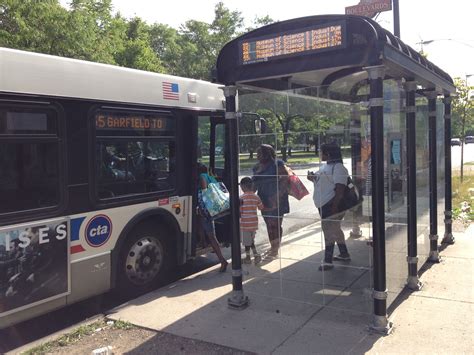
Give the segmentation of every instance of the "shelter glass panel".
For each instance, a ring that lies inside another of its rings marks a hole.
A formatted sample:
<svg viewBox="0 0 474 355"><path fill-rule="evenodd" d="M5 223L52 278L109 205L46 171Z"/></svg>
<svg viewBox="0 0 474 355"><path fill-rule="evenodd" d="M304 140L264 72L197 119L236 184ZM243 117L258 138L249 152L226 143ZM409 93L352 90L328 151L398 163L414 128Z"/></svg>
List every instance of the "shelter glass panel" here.
<svg viewBox="0 0 474 355"><path fill-rule="evenodd" d="M444 219L445 201L445 178L446 180L445 171L445 141L444 118L444 105L441 99L438 99L436 108L437 112L436 118L437 124L437 134L436 132L437 140L437 145L436 143L437 151L437 182L438 204L438 220L437 218L439 242L444 235L445 231Z"/></svg>
<svg viewBox="0 0 474 355"><path fill-rule="evenodd" d="M406 261L407 249L407 189L406 184L407 178L406 163L406 133L405 92L402 82L397 80L384 80L384 161L385 211L386 266L388 295L387 306L391 304L404 287L407 279L407 265Z"/></svg>
<svg viewBox="0 0 474 355"><path fill-rule="evenodd" d="M364 133L362 122L368 123L367 109L362 104L333 99L341 93L330 87L315 87L273 92L242 87L239 91L239 110L242 114L239 124L240 162L239 177L252 176L255 188L265 207L259 214L259 224L255 240L256 247L263 256L263 263L256 265L246 263L246 254L242 255L244 262L245 288L247 292L256 292L276 297L281 297L300 302L371 312L370 290L372 286L370 235L371 228L368 215L363 216L361 203L352 209L344 212L326 214L321 218L322 209L334 198L335 181L343 181L345 186L349 175L360 192L369 200L370 191L365 188L368 177L362 162L362 137ZM349 252L350 260L332 260L332 269L324 270L327 263L327 246L334 246L333 255L346 255L345 245ZM323 157L322 148L326 144L337 147L341 155L327 163L327 157ZM254 121L265 119L266 132L254 134ZM267 154L268 149L273 154L267 162L262 156ZM269 145L264 148L259 148L261 144ZM344 245L338 249L338 243Z"/></svg>
<svg viewBox="0 0 474 355"><path fill-rule="evenodd" d="M422 266L429 255L430 247L429 234L430 210L429 169L430 165L429 146L429 123L428 100L424 97L417 97L416 102L417 107L416 116L416 161L417 207L417 250L419 259L418 268Z"/></svg>

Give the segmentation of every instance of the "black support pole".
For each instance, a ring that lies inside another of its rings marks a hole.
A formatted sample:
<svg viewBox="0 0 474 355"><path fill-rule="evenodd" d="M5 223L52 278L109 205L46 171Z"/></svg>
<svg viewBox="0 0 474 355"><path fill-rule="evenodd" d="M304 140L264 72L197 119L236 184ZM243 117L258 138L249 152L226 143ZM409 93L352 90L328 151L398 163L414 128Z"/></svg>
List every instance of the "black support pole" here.
<svg viewBox="0 0 474 355"><path fill-rule="evenodd" d="M437 120L436 109L437 93L433 91L427 93L429 116L429 158L430 162L429 169L430 208L430 252L428 261L433 262L440 262L438 247L438 209L437 178L438 163L437 158Z"/></svg>
<svg viewBox="0 0 474 355"><path fill-rule="evenodd" d="M445 182L445 221L444 219L445 227L445 233L443 238L442 243L447 244L454 244L455 240L452 233L452 181L451 177L452 173L451 154L451 103L452 99L449 94L444 97L445 115L444 114L445 122L444 120L445 135Z"/></svg>
<svg viewBox="0 0 474 355"><path fill-rule="evenodd" d="M393 6L394 27L394 35L399 38L401 38L400 35L400 21L399 4L399 0L392 0Z"/></svg>
<svg viewBox="0 0 474 355"><path fill-rule="evenodd" d="M352 104L351 107L350 133L351 141L351 148L352 176L355 177L354 179L356 186L360 189L360 178L357 177L361 175L357 170L357 163L360 158L356 152L361 152L361 143L360 128L361 124L360 117L360 109L359 104ZM362 205L353 211L352 225L352 229L350 233L350 238L362 238L362 231L359 224L362 213Z"/></svg>
<svg viewBox="0 0 474 355"><path fill-rule="evenodd" d="M369 326L373 330L382 333L387 334L391 331L392 326L387 317L387 301L386 274L385 235L384 177L384 121L383 108L384 103L383 96L383 80L385 73L384 66L375 66L363 68L368 72L370 87L370 96L369 103L371 135L371 156L372 178L372 218L373 240L373 265L374 289L373 293L374 303L374 310L373 323Z"/></svg>
<svg viewBox="0 0 474 355"><path fill-rule="evenodd" d="M406 97L406 119L407 141L407 195L408 203L407 218L408 222L407 245L407 250L408 276L406 285L409 289L418 290L422 287L418 279L418 274L417 265L418 261L417 254L417 198L416 175L416 117L415 94L417 85L415 81L408 81L405 83Z"/></svg>
<svg viewBox="0 0 474 355"><path fill-rule="evenodd" d="M244 295L242 281L242 270L240 240L240 230L239 211L240 207L238 185L238 157L239 153L238 149L239 145L236 106L236 86L227 86L223 88L226 99L226 111L225 115L229 141L230 177L230 184L229 188L230 196L231 224L232 242L231 246L232 262L232 284L233 288L231 296L228 300L228 307L235 309L244 309L248 304L248 297Z"/></svg>

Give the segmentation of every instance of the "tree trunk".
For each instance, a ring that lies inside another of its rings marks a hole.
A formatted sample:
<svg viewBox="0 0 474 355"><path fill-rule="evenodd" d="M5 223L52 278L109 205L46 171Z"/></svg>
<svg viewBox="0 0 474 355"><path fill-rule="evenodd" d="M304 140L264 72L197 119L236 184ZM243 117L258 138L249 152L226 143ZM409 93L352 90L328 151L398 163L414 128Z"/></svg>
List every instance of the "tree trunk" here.
<svg viewBox="0 0 474 355"><path fill-rule="evenodd" d="M464 147L465 141L464 143L465 137L465 124L466 112L466 108L465 106L464 110L462 122L461 135L461 160L460 173L460 177L461 185L463 182L463 169Z"/></svg>

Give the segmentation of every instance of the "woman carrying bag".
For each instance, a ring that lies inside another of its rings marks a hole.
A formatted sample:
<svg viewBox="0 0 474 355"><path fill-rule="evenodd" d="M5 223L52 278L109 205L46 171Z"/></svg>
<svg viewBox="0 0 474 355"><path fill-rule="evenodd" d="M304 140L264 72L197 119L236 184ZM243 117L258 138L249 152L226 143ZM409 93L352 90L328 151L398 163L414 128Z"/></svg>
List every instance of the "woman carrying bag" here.
<svg viewBox="0 0 474 355"><path fill-rule="evenodd" d="M337 144L323 144L321 147L321 160L326 162L317 173L309 172L308 179L314 183L314 192L313 199L321 217L321 221L325 244L325 252L324 263L319 268L320 271L325 270L329 270L333 268L333 260L346 261L350 261L350 257L345 242L345 237L341 227L341 221L345 214L345 209L341 207L343 200L348 178L348 171L343 165L341 149ZM337 257L333 257L335 243L337 243L340 253Z"/></svg>
<svg viewBox="0 0 474 355"><path fill-rule="evenodd" d="M198 207L198 220L202 228L204 233L212 247L214 251L218 257L221 265L219 272L225 272L227 267L228 263L222 254L215 232L215 228L213 219L203 210L202 204L199 205L202 205ZM206 166L198 162L199 183L198 186L198 196L201 196L203 191L205 191L210 183L217 183L217 180L212 176L208 174L208 170Z"/></svg>
<svg viewBox="0 0 474 355"><path fill-rule="evenodd" d="M258 162L253 169L253 182L259 196L264 206L262 213L267 229L269 241L271 245L269 256L273 257L277 256L279 251L282 232L282 223L284 214L289 213L288 184L288 173L282 160L276 159L276 154L274 149L271 145L263 144L257 150L257 156Z"/></svg>

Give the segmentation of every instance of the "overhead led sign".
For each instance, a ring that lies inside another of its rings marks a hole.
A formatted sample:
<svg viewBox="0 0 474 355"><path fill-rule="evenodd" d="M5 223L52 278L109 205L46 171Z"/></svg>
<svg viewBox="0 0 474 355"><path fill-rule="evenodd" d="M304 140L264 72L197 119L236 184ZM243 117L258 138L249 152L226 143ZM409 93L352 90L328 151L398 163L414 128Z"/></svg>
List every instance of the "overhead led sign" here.
<svg viewBox="0 0 474 355"><path fill-rule="evenodd" d="M338 23L325 26L311 27L302 30L275 35L268 36L240 42L240 58L241 64L249 64L267 61L277 59L284 57L303 55L319 51L337 48L345 46L345 27L343 23Z"/></svg>

